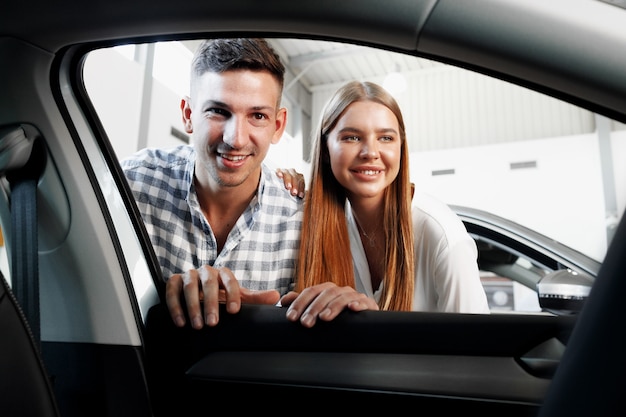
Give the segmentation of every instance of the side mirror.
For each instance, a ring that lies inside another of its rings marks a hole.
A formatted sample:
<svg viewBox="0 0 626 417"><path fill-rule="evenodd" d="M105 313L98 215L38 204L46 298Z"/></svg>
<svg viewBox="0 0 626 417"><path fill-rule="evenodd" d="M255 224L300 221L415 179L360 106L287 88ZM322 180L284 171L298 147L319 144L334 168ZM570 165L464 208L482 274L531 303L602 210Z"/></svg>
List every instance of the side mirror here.
<svg viewBox="0 0 626 417"><path fill-rule="evenodd" d="M589 294L595 278L585 273L577 272L570 269L561 269L549 273L539 280L537 284L537 289L540 306L544 309L558 315L575 314L580 312Z"/></svg>

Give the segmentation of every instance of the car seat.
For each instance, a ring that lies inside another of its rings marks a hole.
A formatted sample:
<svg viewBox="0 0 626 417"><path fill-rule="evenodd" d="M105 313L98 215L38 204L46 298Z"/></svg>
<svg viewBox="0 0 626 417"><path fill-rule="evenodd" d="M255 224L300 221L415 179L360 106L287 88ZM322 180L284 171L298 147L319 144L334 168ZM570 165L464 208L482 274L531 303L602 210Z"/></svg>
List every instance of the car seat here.
<svg viewBox="0 0 626 417"><path fill-rule="evenodd" d="M55 417L59 415L51 384L49 380L39 351L26 320L5 278L0 272L0 336L0 415L4 417L21 417L26 416Z"/></svg>

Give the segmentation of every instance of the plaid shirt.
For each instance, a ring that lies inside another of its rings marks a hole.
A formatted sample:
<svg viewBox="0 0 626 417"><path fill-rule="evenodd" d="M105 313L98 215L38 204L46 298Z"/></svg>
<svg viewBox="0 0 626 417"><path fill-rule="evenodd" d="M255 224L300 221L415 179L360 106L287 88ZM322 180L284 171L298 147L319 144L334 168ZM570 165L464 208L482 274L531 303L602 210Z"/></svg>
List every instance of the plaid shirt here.
<svg viewBox="0 0 626 417"><path fill-rule="evenodd" d="M293 282L302 221L303 200L293 196L285 189L282 181L268 167L263 166L258 192L232 229L221 252L217 253L217 243L211 228L200 208L193 182L195 152L192 146L184 145L169 149L144 149L122 161L122 166L150 236L165 279L176 273L181 273L206 265L231 268L242 287L256 290L276 288L282 295L289 290Z"/></svg>

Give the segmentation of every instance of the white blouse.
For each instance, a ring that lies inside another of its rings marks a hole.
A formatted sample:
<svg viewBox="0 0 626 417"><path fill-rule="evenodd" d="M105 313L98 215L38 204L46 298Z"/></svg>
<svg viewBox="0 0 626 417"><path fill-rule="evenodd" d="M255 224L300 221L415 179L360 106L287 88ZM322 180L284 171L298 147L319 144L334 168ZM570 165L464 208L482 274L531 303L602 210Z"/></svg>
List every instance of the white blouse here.
<svg viewBox="0 0 626 417"><path fill-rule="evenodd" d="M472 313L489 313L487 298L480 280L477 259L478 253L474 239L468 234L460 218L445 204L426 194L416 193L412 201L413 228L415 236L415 289L413 305L413 311ZM348 201L346 208L346 215L354 266L356 289L379 302L383 282L379 288L373 290L367 259L352 210Z"/></svg>

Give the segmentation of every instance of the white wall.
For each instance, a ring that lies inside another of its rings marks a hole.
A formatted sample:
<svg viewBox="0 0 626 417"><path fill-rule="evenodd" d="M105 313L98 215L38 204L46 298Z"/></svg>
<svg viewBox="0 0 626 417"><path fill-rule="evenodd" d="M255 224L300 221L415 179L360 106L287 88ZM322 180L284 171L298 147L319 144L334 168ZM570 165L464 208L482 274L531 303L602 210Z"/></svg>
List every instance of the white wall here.
<svg viewBox="0 0 626 417"><path fill-rule="evenodd" d="M113 49L104 49L91 53L84 66L84 73L86 88L99 115L106 132L118 155L128 155L136 150L138 141L143 77L143 67L136 62L129 59Z"/></svg>
<svg viewBox="0 0 626 417"><path fill-rule="evenodd" d="M525 225L600 260L604 257L607 248L605 208L597 138L592 134L567 137L549 138L529 141L487 145L448 150L416 152L411 154L411 176L418 189L436 196L450 204L468 206L485 210ZM536 168L510 169L510 163L536 161ZM613 140L623 146L626 141L626 132L619 132ZM626 191L626 175L622 172L616 187ZM455 174L433 176L432 171L453 169ZM621 202L620 210L624 211L624 192L618 194Z"/></svg>

